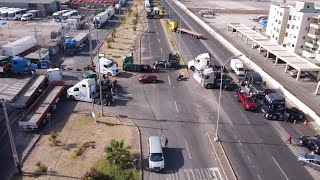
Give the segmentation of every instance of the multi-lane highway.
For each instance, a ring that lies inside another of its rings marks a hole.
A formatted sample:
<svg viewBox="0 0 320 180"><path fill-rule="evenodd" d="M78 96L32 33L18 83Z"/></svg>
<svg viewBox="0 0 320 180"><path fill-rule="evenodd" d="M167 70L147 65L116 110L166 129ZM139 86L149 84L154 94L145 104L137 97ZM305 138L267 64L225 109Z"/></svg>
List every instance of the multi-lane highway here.
<svg viewBox="0 0 320 180"><path fill-rule="evenodd" d="M297 163L295 155L289 149L283 141L287 137L280 137L273 126L280 126L278 122L271 122L266 120L258 113L246 112L235 99L234 94L224 92L222 96L222 115L220 127L219 136L234 169L238 179L313 179L304 167ZM170 1L166 1L165 6L167 12L171 12L170 17L178 22L181 17L183 22L180 26L183 28L191 29L204 35L205 39L199 40L194 40L187 36L181 35L181 51L186 60L193 58L201 53L208 52L214 57L214 64L221 64L233 55L220 43L212 37L192 19ZM217 98L217 92L207 90L206 95ZM176 42L179 40L178 35L174 34ZM302 133L296 131L295 135Z"/></svg>

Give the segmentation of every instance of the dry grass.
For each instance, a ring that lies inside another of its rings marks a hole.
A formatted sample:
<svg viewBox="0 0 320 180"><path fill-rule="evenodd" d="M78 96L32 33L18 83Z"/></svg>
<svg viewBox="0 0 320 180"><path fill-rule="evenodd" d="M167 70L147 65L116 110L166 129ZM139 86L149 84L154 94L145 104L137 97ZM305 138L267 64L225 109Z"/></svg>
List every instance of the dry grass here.
<svg viewBox="0 0 320 180"><path fill-rule="evenodd" d="M101 117L97 118L99 123L95 123L94 119L89 114L72 114L65 124L63 123L57 124L53 129L53 131L57 130L62 127L63 127L59 134L59 139L63 144L60 146L51 146L47 135L42 136L40 140L27 158L23 166L23 171L33 173L36 169L35 163L40 162L48 167L48 174L38 177L38 179L47 179L51 176L55 179L62 179L79 178L87 171L96 164L96 163L104 154L104 147L113 139L124 139L126 144L132 147L131 152L134 154L139 153L138 137L138 130L133 126L127 126L121 125L121 123L116 117ZM76 151L79 151L80 146L82 149L81 155L75 155ZM24 176L23 179L35 179L35 177L29 176L31 177ZM91 145L87 146L88 142L94 142L94 149Z"/></svg>
<svg viewBox="0 0 320 180"><path fill-rule="evenodd" d="M143 1L141 0L135 0L133 5L132 6L132 12L130 16L126 18L126 19L125 23L117 28L114 40L114 42L110 42L110 45L106 42L103 44L99 51L100 52L104 53L107 57L114 60L118 63L120 68L122 65L122 58L127 54L131 52L135 54L134 57L137 57L136 54L135 42L139 35L143 30L143 23L145 23L141 21L142 17L139 16L139 19L137 24L136 25L136 31L134 31L134 19L136 19L136 15L135 14L143 11ZM111 32L108 37L106 38L111 38ZM140 14L143 15L145 14Z"/></svg>

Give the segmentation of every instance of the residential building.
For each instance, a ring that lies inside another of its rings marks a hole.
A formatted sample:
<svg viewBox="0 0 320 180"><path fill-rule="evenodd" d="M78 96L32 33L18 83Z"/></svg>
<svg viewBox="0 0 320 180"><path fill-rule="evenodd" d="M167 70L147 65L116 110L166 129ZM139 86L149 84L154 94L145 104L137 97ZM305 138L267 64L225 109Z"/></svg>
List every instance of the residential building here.
<svg viewBox="0 0 320 180"><path fill-rule="evenodd" d="M52 13L57 11L60 10L61 3L60 0L0 0L0 7L22 8L24 8L30 10L39 10L40 14L43 15L52 15Z"/></svg>
<svg viewBox="0 0 320 180"><path fill-rule="evenodd" d="M310 58L315 58L318 60L320 60L320 45L319 47L320 41L320 15L319 15L311 18L309 31L306 37L306 40L303 52L302 51L302 56Z"/></svg>
<svg viewBox="0 0 320 180"><path fill-rule="evenodd" d="M270 37L273 40L278 44L281 45L283 44L284 36L286 29L289 15L290 9L290 7L288 6L276 5L271 4L268 18L268 22L266 30L266 32Z"/></svg>
<svg viewBox="0 0 320 180"><path fill-rule="evenodd" d="M320 14L320 9L315 8L314 2L308 2L296 1L295 6L291 6L271 5L269 13L269 17L266 32L269 37L280 45L287 48L288 50L297 54L301 55L304 49L307 36L311 20L312 17Z"/></svg>

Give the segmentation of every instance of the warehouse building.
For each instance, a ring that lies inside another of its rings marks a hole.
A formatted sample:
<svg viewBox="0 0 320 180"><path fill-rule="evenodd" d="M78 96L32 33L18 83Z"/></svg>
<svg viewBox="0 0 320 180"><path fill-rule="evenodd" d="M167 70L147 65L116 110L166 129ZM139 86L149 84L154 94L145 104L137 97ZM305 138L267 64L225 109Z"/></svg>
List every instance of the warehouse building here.
<svg viewBox="0 0 320 180"><path fill-rule="evenodd" d="M51 15L55 12L59 10L60 10L61 3L60 0L0 0L0 7L20 8L25 8L29 10L39 10L40 14L43 15Z"/></svg>

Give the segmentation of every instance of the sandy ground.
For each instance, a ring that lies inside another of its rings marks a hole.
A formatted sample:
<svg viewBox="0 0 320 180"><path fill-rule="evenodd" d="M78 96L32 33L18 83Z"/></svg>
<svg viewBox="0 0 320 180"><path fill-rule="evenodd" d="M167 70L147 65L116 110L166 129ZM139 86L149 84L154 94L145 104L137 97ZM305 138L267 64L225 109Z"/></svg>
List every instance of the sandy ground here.
<svg viewBox="0 0 320 180"><path fill-rule="evenodd" d="M134 59L137 60L137 56L136 51L138 51L138 47L137 49L136 45L137 40L143 31L144 25L142 18L144 16L143 5L143 1L141 0L137 0L139 1L134 1L134 5L132 5L132 11L131 16L127 18L125 24L122 24L124 25L118 27L116 33L113 43L112 41L108 47L108 42L104 42L99 51L105 54L107 58L113 59L115 61L119 64L119 67L122 67L122 60L124 56L125 55L131 52L134 53ZM136 31L133 30L134 24L133 26L132 20L135 19L134 13L135 15L138 11L139 15L139 20L137 25L136 26ZM111 32L108 37L106 38L111 38Z"/></svg>
<svg viewBox="0 0 320 180"><path fill-rule="evenodd" d="M57 179L70 179L79 178L87 171L96 164L99 159L104 156L104 149L111 139L124 139L125 144L131 146L131 153L136 154L140 154L139 141L139 136L137 128L129 121L124 123L127 125L121 125L122 122L113 116L106 117L98 119L98 123L95 123L90 113L73 113L69 118L62 120L52 128L52 130L59 133L59 141L61 141L61 146L50 146L49 135L43 135L29 155L23 165L23 171L26 172L22 179L50 179L48 178ZM91 141L95 141L95 148L87 149L82 156L75 156L74 154L76 149L84 143ZM43 175L36 178L31 174L36 170L35 163L40 162L48 167L48 171L47 175Z"/></svg>

